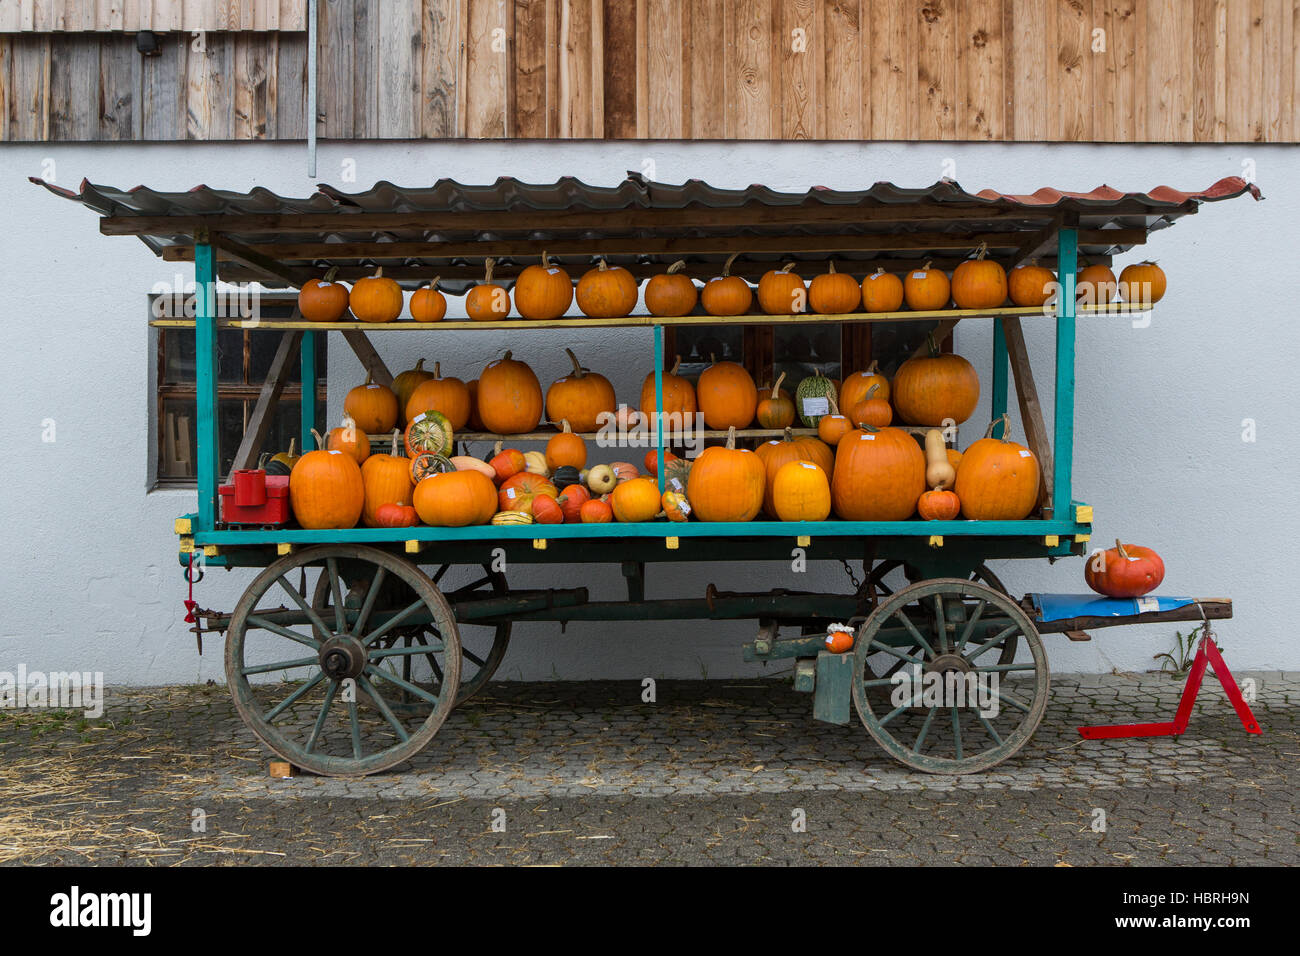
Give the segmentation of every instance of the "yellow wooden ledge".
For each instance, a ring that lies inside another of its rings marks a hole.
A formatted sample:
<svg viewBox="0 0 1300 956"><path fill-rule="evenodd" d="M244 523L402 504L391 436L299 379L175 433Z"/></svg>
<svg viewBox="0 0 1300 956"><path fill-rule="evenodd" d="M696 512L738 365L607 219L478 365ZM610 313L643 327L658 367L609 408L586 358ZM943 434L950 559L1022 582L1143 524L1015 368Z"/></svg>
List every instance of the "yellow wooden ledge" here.
<svg viewBox="0 0 1300 956"><path fill-rule="evenodd" d="M537 539L533 539L532 546L535 550L546 550L548 546L548 540L544 538Z"/></svg>
<svg viewBox="0 0 1300 956"><path fill-rule="evenodd" d="M174 533L178 535L192 535L192 520L187 517L183 517L174 519Z"/></svg>
<svg viewBox="0 0 1300 956"><path fill-rule="evenodd" d="M1075 507L1075 521L1078 523L1091 523L1093 520L1093 508L1089 505L1080 505Z"/></svg>
<svg viewBox="0 0 1300 956"><path fill-rule="evenodd" d="M935 548L939 548L943 546L944 542L943 536L939 535L931 535L928 542L930 547Z"/></svg>
<svg viewBox="0 0 1300 956"><path fill-rule="evenodd" d="M1044 545L1048 547L1056 547L1059 543L1059 535L1048 535L1044 537Z"/></svg>
<svg viewBox="0 0 1300 956"><path fill-rule="evenodd" d="M417 540L407 540L405 543L405 552L409 554L419 554L424 546L424 542Z"/></svg>
<svg viewBox="0 0 1300 956"><path fill-rule="evenodd" d="M674 550L679 549L680 545L680 539L676 536L670 536L665 538L665 546L667 549Z"/></svg>
<svg viewBox="0 0 1300 956"><path fill-rule="evenodd" d="M277 555L281 556L285 556L293 553L295 546L293 543L281 542L276 544Z"/></svg>
<svg viewBox="0 0 1300 956"><path fill-rule="evenodd" d="M801 535L796 538L797 547L808 547L811 543L811 536Z"/></svg>
<svg viewBox="0 0 1300 956"><path fill-rule="evenodd" d="M205 545L203 548L203 553L205 557L216 557L220 555L220 548L216 545Z"/></svg>

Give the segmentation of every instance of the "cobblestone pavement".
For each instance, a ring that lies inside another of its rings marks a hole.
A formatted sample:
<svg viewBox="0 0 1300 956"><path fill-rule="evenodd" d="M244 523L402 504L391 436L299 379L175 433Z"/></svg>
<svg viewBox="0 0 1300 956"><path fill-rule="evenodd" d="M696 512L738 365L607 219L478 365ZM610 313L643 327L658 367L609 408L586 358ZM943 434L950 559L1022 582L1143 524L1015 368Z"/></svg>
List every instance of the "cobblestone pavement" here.
<svg viewBox="0 0 1300 956"><path fill-rule="evenodd" d="M429 748L395 772L354 780L304 776L274 780L267 774L268 754L239 720L223 686L113 691L100 721L46 712L0 712L0 862L193 863L543 863L1204 864L1300 863L1300 674L1255 674L1263 736L1245 735L1218 685L1207 680L1189 731L1183 738L1081 742L1075 725L1171 718L1182 683L1161 675L1056 676L1046 718L1031 743L1013 759L982 775L947 777L913 773L888 759L856 720L841 728L811 721L810 700L781 681L659 682L656 704L642 703L639 682L496 684L454 713ZM1103 811L1105 832L1093 830Z"/></svg>

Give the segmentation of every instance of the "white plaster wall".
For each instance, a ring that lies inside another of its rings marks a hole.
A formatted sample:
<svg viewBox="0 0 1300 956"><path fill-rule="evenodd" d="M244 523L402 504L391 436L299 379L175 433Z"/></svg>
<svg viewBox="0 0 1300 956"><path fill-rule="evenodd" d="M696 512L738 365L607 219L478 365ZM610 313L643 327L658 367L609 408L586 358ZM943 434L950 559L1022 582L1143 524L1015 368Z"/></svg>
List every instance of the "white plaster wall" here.
<svg viewBox="0 0 1300 956"><path fill-rule="evenodd" d="M1238 616L1220 630L1234 668L1300 668L1289 598L1295 585L1300 518L1286 503L1300 463L1292 435L1300 325L1290 313L1295 244L1300 243L1300 152L1294 147L724 143L481 143L324 144L319 151L320 181L343 187L342 164L354 161L357 188L381 179L421 185L443 176L481 183L501 174L542 181L566 174L611 185L635 168L670 183L694 176L722 186L858 188L880 179L917 187L950 173L968 188L1028 192L1038 187L1202 188L1252 162L1267 200L1216 203L1153 238L1146 253L1162 260L1171 288L1149 328L1135 329L1124 319L1084 320L1079 324L1075 496L1096 506L1095 542L1122 537L1158 547L1168 564L1165 592L1234 597ZM0 183L4 185L2 402L8 427L0 509L0 668L102 670L111 684L222 680L220 647L213 641L201 660L181 620L183 591L171 518L194 508L192 493L147 492L151 361L144 294L176 273L133 239L100 237L95 215L25 182L28 175L52 175L62 185L91 182L182 189L199 183L240 190L261 186L299 196L313 189L299 144L0 146ZM715 677L758 673L739 660L750 626L701 623L625 625L521 626L501 675L512 678ZM794 581L784 566L687 566L652 568L649 596L699 595L710 579L721 588L847 586L840 566L817 565ZM1143 669L1172 642L1172 626L1101 630L1089 645L1049 637L1052 666L1057 672ZM467 379L508 342L501 333L376 335L375 340L395 372L424 355ZM638 329L586 333L579 355L613 379L622 399L632 401L649 365L650 334ZM1013 590L1083 591L1081 560L1003 563L996 568ZM573 586L582 575L601 597L621 594L618 569L533 569L512 574L512 584ZM535 332L519 344L545 384L562 373L569 333ZM331 417L337 417L342 391L359 379L359 365L336 335L330 341ZM251 573L216 571L197 590L202 605L229 609ZM958 348L987 376L992 327L975 322L959 330ZM1026 323L1041 388L1051 389L1051 324ZM1242 442L1243 418L1257 422L1258 441ZM41 441L45 420L55 422L57 441ZM973 421L987 420L987 398Z"/></svg>

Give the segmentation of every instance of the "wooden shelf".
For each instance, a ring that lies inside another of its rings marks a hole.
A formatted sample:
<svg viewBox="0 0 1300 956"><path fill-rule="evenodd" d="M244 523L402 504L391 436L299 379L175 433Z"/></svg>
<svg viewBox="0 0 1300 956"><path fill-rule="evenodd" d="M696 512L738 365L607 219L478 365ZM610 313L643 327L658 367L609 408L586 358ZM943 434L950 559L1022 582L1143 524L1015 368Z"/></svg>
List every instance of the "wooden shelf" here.
<svg viewBox="0 0 1300 956"><path fill-rule="evenodd" d="M680 317L657 317L641 314L609 319L596 319L581 315L566 316L559 319L543 321L511 319L498 322L442 321L429 323L400 320L387 323L345 322L314 322L298 320L264 320L218 319L218 328L319 331L402 331L473 330L483 331L527 329L647 327L754 325L783 325L928 321L978 318L1051 316L1039 307L1005 307L985 310L966 310L956 309L878 313L812 314L719 316L691 315ZM1114 314L1119 315L1141 314L1151 309L1116 303L1109 305L1078 306L1078 315ZM195 325L194 319L154 319L149 324L158 327L191 328Z"/></svg>
<svg viewBox="0 0 1300 956"><path fill-rule="evenodd" d="M460 442L474 442L478 441L511 443L547 441L560 432L557 428L513 435L503 435L485 432L456 432L454 438ZM780 438L784 433L785 429L770 429L753 428L736 430L737 439L764 438ZM372 446L391 444L392 438L391 434L368 434ZM698 434L707 439L725 439L729 432L722 430L704 430ZM896 427L913 434L923 434L933 426L918 426L896 425ZM794 437L815 437L818 430L811 428L792 428ZM586 432L574 432L584 440L595 441L598 433ZM653 433L650 437L651 444L636 447L648 450L653 449Z"/></svg>

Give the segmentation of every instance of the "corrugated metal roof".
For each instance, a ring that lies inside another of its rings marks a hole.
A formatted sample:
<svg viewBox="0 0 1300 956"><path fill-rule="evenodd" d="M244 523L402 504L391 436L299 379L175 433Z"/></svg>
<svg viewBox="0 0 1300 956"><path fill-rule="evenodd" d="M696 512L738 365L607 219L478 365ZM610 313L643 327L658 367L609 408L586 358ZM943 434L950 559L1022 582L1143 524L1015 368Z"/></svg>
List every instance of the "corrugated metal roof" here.
<svg viewBox="0 0 1300 956"><path fill-rule="evenodd" d="M651 182L632 172L616 186L594 186L568 176L543 185L505 177L481 186L443 179L428 187L401 187L385 181L353 194L323 184L308 198L283 197L262 187L243 193L200 186L179 193L139 186L126 190L83 182L76 192L33 178L55 194L77 201L110 220L105 230L136 234L157 254L180 259L193 244L195 228L203 226L301 271L339 263L345 276L381 265L397 278L415 281L438 269L451 292L467 286L478 273L485 254L499 258L498 274L507 278L538 255L542 243L555 243L558 260L585 266L604 242L610 261L649 271L683 257L697 273L713 272L731 249L717 239L746 236L752 243L732 271L752 277L777 261L834 259L862 270L881 260L901 267L924 258L965 257L980 237L1005 256L1063 216L1077 217L1084 261L1108 260L1205 203L1261 192L1239 177L1225 178L1203 190L1188 192L1161 186L1145 192L1124 192L1105 185L1084 193L1046 187L1031 194L971 193L950 179L919 189L878 182L864 190L813 189L786 193L761 185L726 190L694 179L681 184ZM256 270L244 263L222 263L223 278L256 278Z"/></svg>

